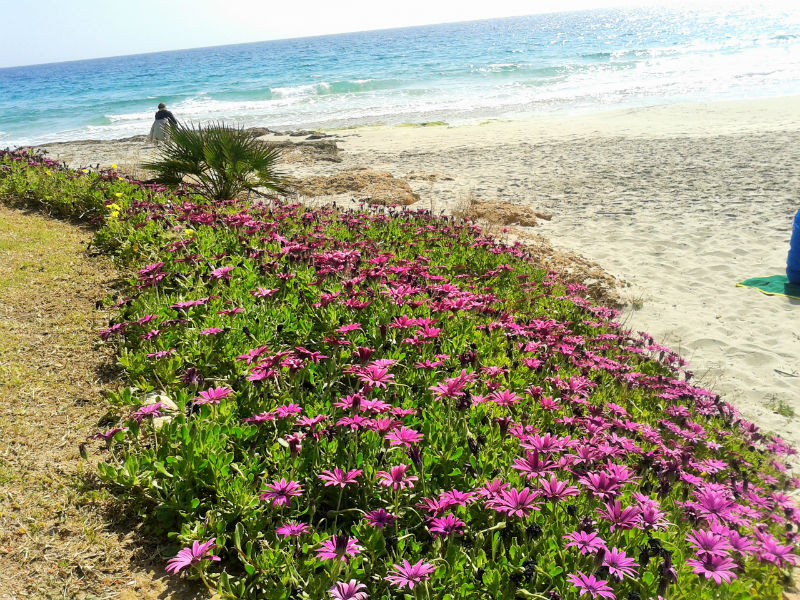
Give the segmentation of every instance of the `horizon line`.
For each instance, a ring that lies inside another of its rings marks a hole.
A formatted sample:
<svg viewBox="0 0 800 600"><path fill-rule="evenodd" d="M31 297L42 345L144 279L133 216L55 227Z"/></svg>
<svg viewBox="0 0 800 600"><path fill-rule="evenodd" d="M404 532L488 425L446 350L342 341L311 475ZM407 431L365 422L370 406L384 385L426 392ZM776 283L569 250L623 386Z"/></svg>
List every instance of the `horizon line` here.
<svg viewBox="0 0 800 600"><path fill-rule="evenodd" d="M452 24L471 23L536 16L558 14L563 14L609 10L676 9L663 4L647 6L643 4L635 6L624 6L618 5L599 8L589 8L559 11L549 11L475 19L471 19L392 27L387 27L320 34L305 35L282 38L276 38L210 45L147 51L124 54L101 56L36 63L4 66L0 66L0 71L20 68L39 67L72 63L114 59L165 53L249 45L250 44L331 37L364 33L401 30Z"/></svg>

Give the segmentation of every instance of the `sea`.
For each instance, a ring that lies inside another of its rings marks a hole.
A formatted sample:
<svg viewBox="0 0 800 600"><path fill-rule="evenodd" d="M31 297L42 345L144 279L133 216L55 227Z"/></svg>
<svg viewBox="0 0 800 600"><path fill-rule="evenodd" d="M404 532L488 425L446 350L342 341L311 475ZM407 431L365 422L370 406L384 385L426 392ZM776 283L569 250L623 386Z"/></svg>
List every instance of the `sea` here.
<svg viewBox="0 0 800 600"><path fill-rule="evenodd" d="M546 14L211 47L0 69L0 148L78 139L113 139L148 133L158 102L165 102L180 121L196 123L222 122L284 130L345 128L367 125L441 122L456 124L560 113L564 114L685 102L800 95L800 2L797 9L748 7L684 10L662 8L610 9Z"/></svg>

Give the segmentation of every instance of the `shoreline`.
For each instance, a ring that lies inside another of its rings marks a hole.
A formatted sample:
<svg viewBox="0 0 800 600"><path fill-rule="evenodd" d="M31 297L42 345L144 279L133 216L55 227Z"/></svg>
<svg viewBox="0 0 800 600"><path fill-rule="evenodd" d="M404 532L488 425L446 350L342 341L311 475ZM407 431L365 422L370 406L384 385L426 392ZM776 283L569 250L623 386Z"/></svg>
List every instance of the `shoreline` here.
<svg viewBox="0 0 800 600"><path fill-rule="evenodd" d="M471 132L488 127L497 129L506 135L523 132L550 138L558 138L587 135L662 136L668 137L681 136L718 135L723 132L738 133L762 131L765 126L774 131L800 127L796 120L800 95L792 95L760 98L660 103L623 107L601 105L578 109L562 109L546 113L520 113L514 118L490 117L475 119L465 123L452 123L445 121L406 122L394 124L381 123L333 127L286 129L270 129L269 124L246 127L247 130L258 130L274 136L300 138L302 133L327 135L333 137L348 137L354 135L379 135L388 131L407 130L415 132L445 129L450 131ZM45 147L83 143L106 143L144 141L147 131L140 134L112 139L82 138L28 144L22 147ZM692 120L679 125L674 120L688 115ZM764 111L770 112L770 118L765 118ZM642 123L646 119L650 120L649 124Z"/></svg>
<svg viewBox="0 0 800 600"><path fill-rule="evenodd" d="M800 166L794 158L800 139L800 97L667 105L578 115L453 126L386 126L326 131L341 149L336 160L297 160L286 165L292 176L330 175L365 165L406 180L420 199L414 206L450 214L471 197L486 202L507 202L554 215L523 232L546 237L557 249L578 253L628 284L622 291L629 303L622 320L634 330L646 331L690 360L699 383L713 388L751 420L800 447L800 433L794 413L800 414L800 301L763 295L755 290L734 287L739 280L783 272L794 213L800 206ZM52 156L73 166L138 165L153 152L138 140L47 144ZM302 141L304 137L269 135L264 139ZM443 177L413 178L413 173L439 174ZM320 199L348 200L347 193Z"/></svg>

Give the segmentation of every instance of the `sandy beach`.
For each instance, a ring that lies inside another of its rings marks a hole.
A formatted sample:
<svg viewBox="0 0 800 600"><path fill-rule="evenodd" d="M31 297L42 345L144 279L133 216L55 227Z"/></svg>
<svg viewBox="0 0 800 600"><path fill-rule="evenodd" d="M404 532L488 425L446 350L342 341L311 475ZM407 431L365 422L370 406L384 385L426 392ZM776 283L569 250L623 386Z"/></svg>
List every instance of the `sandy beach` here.
<svg viewBox="0 0 800 600"><path fill-rule="evenodd" d="M800 447L800 364L800 300L765 295L755 290L735 287L740 279L784 273L793 216L800 206L800 163L796 160L800 139L800 97L677 105L457 126L426 126L369 127L332 132L340 150L336 160L296 160L285 165L292 176L330 175L356 167L385 171L409 182L422 207L450 213L471 198L487 202L508 202L553 215L550 221L540 220L536 227L521 229L524 235L544 235L555 247L581 254L624 282L620 292L627 303L622 319L633 330L646 331L687 358L698 381L735 405L742 415ZM46 147L50 155L75 167L116 164L129 170L152 156L155 149L141 140L62 143ZM420 179L419 173L440 175Z"/></svg>

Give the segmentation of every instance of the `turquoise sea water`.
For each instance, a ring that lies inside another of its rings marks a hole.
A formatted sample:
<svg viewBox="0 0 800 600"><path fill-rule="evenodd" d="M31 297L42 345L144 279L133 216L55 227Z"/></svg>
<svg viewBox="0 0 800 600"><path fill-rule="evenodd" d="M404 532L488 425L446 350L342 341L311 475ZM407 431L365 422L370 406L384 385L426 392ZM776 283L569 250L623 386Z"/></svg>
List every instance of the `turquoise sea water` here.
<svg viewBox="0 0 800 600"><path fill-rule="evenodd" d="M513 118L533 114L659 104L686 101L765 97L800 94L800 10L767 12L754 8L722 11L647 9L583 11L286 40L0 69L0 147L78 139L109 139L147 133L158 102L164 101L180 120L191 121L223 120L278 129L325 128L367 124L436 121L458 123L491 118Z"/></svg>

